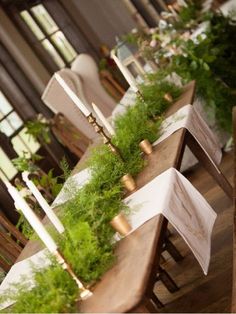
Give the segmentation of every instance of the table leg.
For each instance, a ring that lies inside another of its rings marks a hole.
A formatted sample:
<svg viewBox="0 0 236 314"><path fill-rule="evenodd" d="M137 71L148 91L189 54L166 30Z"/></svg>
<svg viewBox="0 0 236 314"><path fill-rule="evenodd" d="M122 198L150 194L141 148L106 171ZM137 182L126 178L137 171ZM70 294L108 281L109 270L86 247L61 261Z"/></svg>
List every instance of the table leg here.
<svg viewBox="0 0 236 314"><path fill-rule="evenodd" d="M225 177L221 171L217 166L213 164L204 151L190 132L186 132L186 143L192 152L201 164L214 179L232 201L233 195L233 189L231 185L227 179Z"/></svg>

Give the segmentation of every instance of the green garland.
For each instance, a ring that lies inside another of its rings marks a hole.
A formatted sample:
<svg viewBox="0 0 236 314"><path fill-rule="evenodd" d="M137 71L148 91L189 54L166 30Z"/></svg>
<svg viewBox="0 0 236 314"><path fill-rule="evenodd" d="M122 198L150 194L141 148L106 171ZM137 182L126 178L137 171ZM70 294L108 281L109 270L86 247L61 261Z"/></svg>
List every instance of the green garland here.
<svg viewBox="0 0 236 314"><path fill-rule="evenodd" d="M114 232L109 223L112 218L122 210L128 211L122 200L124 193L120 181L123 174L130 173L135 176L142 170L145 164L141 156L138 144L142 139L147 138L152 142L157 138L161 121L160 117L170 104L163 97L163 93L167 92L172 93L174 100L181 95L182 90L167 82L157 82L154 76L150 76L148 85L141 85L140 87L145 99L145 103L138 98L135 105L128 107L126 113L116 119L115 124L116 134L113 140L121 152L125 162L123 162L104 145L94 150L88 164L92 173L92 179L77 193L76 197L64 205L60 213L60 218L65 226L66 232L62 235L54 234L62 252L80 279L85 283L90 284L98 280L101 276L114 262L114 244L112 240ZM54 263L45 271L35 271L35 277L36 286L28 292L26 286L20 287L16 295L10 292L2 297L4 300L11 299L18 301L9 311L13 312L41 312L73 312L75 308L75 302L78 292L72 279Z"/></svg>
<svg viewBox="0 0 236 314"><path fill-rule="evenodd" d="M206 31L206 37L198 36L197 40L197 44L191 40L186 40L182 38L180 33L170 33L171 41L167 47L162 49L155 55L159 62L160 72L170 73L175 72L183 78L183 84L192 80L196 80L197 93L204 101L206 105L206 109L211 108L214 113L217 120L222 129L230 133L232 132L232 108L236 102L235 91L236 83L236 24L231 17L226 17L219 13L212 12L200 17L202 18L198 21L208 20L209 25ZM177 51L166 64L165 54L171 46Z"/></svg>

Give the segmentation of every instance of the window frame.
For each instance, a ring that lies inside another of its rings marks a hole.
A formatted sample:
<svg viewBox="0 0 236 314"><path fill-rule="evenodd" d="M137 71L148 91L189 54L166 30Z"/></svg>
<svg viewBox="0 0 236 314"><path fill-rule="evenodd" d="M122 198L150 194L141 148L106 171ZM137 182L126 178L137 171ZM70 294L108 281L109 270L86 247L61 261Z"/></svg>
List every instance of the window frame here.
<svg viewBox="0 0 236 314"><path fill-rule="evenodd" d="M75 45L63 30L61 26L48 9L46 3L42 0L27 0L17 3L13 3L9 2L4 5L4 8L9 16L16 25L20 30L22 35L36 55L51 75L60 69L59 65L55 62L49 52L45 49L41 43L27 24L23 19L20 14L21 11L27 11L33 19L36 24L40 29L45 37L44 40L47 39L64 63L64 67L69 67L75 58L69 62L65 58L56 45L50 38L51 35L48 35L47 33L34 15L34 13L30 11L31 8L39 4L43 6L58 27L57 31L61 31L69 43L78 55L80 53Z"/></svg>
<svg viewBox="0 0 236 314"><path fill-rule="evenodd" d="M28 6L30 5L26 4L26 7L22 10L19 11L19 16L22 11L27 11L27 12L31 17L34 21L44 36L44 38L40 40L36 38L36 37L30 28L29 28L30 30L33 34L38 42L42 43L44 40L48 40L50 43L54 48L60 57L63 61L65 65L65 67L69 67L76 57L76 56L69 62L68 62L63 54L54 42L51 37L59 31L61 31L69 43L75 51L77 51L76 50L72 43L69 42L69 41L62 30L61 30L59 25L58 25L42 2L38 3L39 4ZM58 29L53 32L50 34L48 34L46 30L43 26L38 19L37 15L30 9L37 5L42 5L47 12L54 21L58 28ZM22 19L24 23L25 23L23 19ZM27 25L26 23L27 27L29 27L28 25Z"/></svg>
<svg viewBox="0 0 236 314"><path fill-rule="evenodd" d="M56 22L48 11L46 7L43 3L43 1L38 1L37 3L33 3L30 5L26 2L22 8L18 10L18 14L20 18L35 38L35 42L37 42L41 44L42 45L43 40L48 40L50 43L54 48L60 57L63 61L65 65L64 67L69 67L76 57L76 56L69 62L68 62L63 54L54 42L51 37L59 31L61 31L69 43L76 52L77 53L76 49L75 48L65 35L63 31L60 27ZM48 34L46 30L40 22L37 16L31 9L37 5L42 5L47 12L53 20L57 26L59 28L50 34ZM30 28L20 15L21 11L27 11L27 12L34 21L44 36L44 38L40 40L38 39ZM59 69L59 67L53 59L51 55L47 52L45 48L43 46L43 48L48 56L49 55L52 60L56 65Z"/></svg>
<svg viewBox="0 0 236 314"><path fill-rule="evenodd" d="M22 138L20 133L21 133L22 130L26 129L26 127L24 119L20 116L12 103L8 97L4 92L5 91L1 90L0 91L11 107L12 108L6 115L5 113L1 119L0 117L0 123L5 120L13 113L14 113L19 117L22 122L22 125L15 129L13 127L13 131L11 135L6 135L0 128L0 132L5 134L13 146L12 140L17 136L19 136L19 137L22 142L22 143L30 154L35 154L39 150L41 146L38 142L39 146L36 152L33 152L31 148L27 142ZM19 155L15 149L14 149L17 155ZM2 147L2 148L4 152L4 147ZM8 122L10 125L12 124ZM1 144L0 146L1 148Z"/></svg>

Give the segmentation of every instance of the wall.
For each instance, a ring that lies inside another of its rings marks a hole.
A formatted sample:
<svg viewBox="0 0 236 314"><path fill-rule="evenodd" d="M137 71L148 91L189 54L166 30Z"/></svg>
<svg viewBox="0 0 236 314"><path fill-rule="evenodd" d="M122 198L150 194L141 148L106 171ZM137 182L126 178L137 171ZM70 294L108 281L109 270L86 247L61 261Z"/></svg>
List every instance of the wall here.
<svg viewBox="0 0 236 314"><path fill-rule="evenodd" d="M78 15L76 20L76 14L81 15L88 25L90 31L92 30L91 36L97 39L96 45L98 49L102 43L106 43L110 48L115 45L115 36L119 36L130 31L132 28L136 27L136 25L122 0L60 0L74 18L79 27L81 27L80 22L81 22ZM86 29L83 30L86 32ZM75 8L77 11L76 13Z"/></svg>
<svg viewBox="0 0 236 314"><path fill-rule="evenodd" d="M8 50L17 63L27 76L32 82L37 90L41 95L50 77L48 72L27 43L18 31L15 26L11 21L4 11L0 7L0 37L4 45Z"/></svg>

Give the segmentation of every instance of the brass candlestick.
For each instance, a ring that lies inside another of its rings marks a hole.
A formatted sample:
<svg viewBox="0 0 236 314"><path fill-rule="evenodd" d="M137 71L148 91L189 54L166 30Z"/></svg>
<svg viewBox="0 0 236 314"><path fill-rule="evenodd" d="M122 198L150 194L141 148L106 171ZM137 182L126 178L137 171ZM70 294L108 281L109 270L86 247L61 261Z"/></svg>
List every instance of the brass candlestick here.
<svg viewBox="0 0 236 314"><path fill-rule="evenodd" d="M144 104L145 105L146 105L143 95L140 91L141 90L137 90L136 94L139 99L141 99L141 100Z"/></svg>
<svg viewBox="0 0 236 314"><path fill-rule="evenodd" d="M112 145L111 139L104 131L102 126L98 123L96 119L91 112L89 116L87 116L88 123L89 122L94 128L96 133L100 134L103 139L104 143L105 144L109 147L112 152L117 155L122 159L122 157L117 147L113 144Z"/></svg>
<svg viewBox="0 0 236 314"><path fill-rule="evenodd" d="M87 116L88 123L89 122L94 128L96 133L100 134L102 136L104 143L105 144L109 147L111 151L115 154L124 162L124 161L120 152L118 148L113 144L112 143L110 137L104 132L103 128L96 120L96 119L91 112L89 116ZM121 180L127 189L129 191L133 191L136 187L134 180L130 174L126 174L128 175L122 177Z"/></svg>
<svg viewBox="0 0 236 314"><path fill-rule="evenodd" d="M148 155L152 153L153 149L153 148L150 142L146 139L142 140L139 144L139 146L142 151L143 152Z"/></svg>
<svg viewBox="0 0 236 314"><path fill-rule="evenodd" d="M126 217L123 212L121 212L113 218L110 222L111 225L120 235L125 236L129 233L132 229Z"/></svg>
<svg viewBox="0 0 236 314"><path fill-rule="evenodd" d="M81 281L79 280L69 264L66 261L62 254L61 254L58 249L54 254L56 258L58 263L60 264L65 271L67 271L72 278L76 283L81 292L80 291L80 296L83 301L91 296L92 296L92 292L84 287Z"/></svg>

